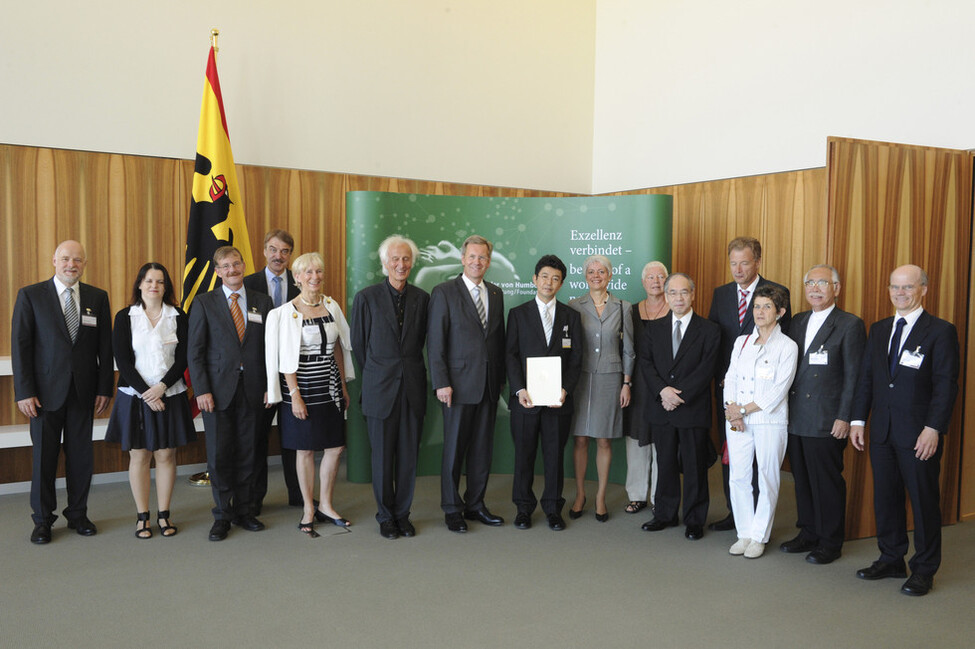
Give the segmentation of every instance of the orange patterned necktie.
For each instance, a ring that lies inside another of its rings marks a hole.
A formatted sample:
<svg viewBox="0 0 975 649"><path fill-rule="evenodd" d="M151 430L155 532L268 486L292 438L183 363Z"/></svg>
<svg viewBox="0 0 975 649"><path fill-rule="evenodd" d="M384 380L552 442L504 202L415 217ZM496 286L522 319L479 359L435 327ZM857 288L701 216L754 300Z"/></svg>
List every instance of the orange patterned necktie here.
<svg viewBox="0 0 975 649"><path fill-rule="evenodd" d="M232 293L231 296L232 302L230 307L232 316L237 332L240 341L242 341L245 333L245 324L242 312L238 303L239 295L238 293Z"/></svg>

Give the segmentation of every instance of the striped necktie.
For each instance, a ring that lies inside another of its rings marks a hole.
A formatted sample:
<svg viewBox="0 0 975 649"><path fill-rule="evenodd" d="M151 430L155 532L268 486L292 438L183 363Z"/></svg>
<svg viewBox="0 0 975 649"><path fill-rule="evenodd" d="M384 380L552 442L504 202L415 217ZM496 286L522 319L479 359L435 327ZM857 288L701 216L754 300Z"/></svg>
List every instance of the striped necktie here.
<svg viewBox="0 0 975 649"><path fill-rule="evenodd" d="M65 289L64 308L64 316L67 327L72 343L76 341L79 329L79 316L75 301L73 297L73 288L69 287Z"/></svg>
<svg viewBox="0 0 975 649"><path fill-rule="evenodd" d="M487 329L486 311L483 303L481 299L481 290L480 286L475 286L472 290L473 298L480 321L483 329Z"/></svg>
<svg viewBox="0 0 975 649"><path fill-rule="evenodd" d="M748 292L743 290L739 289L740 296L740 300L738 306L738 313L739 325L743 324L744 319L747 308L747 300Z"/></svg>
<svg viewBox="0 0 975 649"><path fill-rule="evenodd" d="M543 309L543 325L546 341L546 343L550 345L553 331L553 321L549 306L547 304Z"/></svg>
<svg viewBox="0 0 975 649"><path fill-rule="evenodd" d="M238 293L232 293L230 297L232 301L230 307L231 312L235 327L237 331L238 337L242 342L245 332L245 324L242 312L238 303L239 295Z"/></svg>

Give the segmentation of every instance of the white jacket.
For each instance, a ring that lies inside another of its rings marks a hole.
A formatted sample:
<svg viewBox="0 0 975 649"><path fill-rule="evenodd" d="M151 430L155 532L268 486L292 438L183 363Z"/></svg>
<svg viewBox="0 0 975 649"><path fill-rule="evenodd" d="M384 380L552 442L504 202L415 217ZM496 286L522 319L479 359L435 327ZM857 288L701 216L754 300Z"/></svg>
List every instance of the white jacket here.
<svg viewBox="0 0 975 649"><path fill-rule="evenodd" d="M788 391L792 383L797 369L798 349L797 344L780 330L778 323L763 346L755 346L756 333L738 337L734 345L724 385L724 403L733 402L743 405L753 402L762 409L745 416L746 429L749 424L788 424Z"/></svg>
<svg viewBox="0 0 975 649"><path fill-rule="evenodd" d="M290 301L279 307L274 309L268 313L265 328L265 344L268 403L278 403L282 401L282 396L278 374L295 373L298 367L303 316ZM347 382L356 378L352 361L350 328L337 302L325 295L325 307L334 319L339 331L339 342L343 355L344 377Z"/></svg>

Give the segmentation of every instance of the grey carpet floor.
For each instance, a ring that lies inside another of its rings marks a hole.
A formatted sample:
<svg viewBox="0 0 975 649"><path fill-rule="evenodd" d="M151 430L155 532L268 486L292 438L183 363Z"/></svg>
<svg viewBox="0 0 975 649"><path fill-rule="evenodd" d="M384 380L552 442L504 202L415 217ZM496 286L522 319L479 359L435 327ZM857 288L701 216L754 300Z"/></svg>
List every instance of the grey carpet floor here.
<svg viewBox="0 0 975 649"><path fill-rule="evenodd" d="M602 525L593 519L592 509L562 532L550 532L537 511L533 528L523 532L512 527L511 476L495 474L489 483L488 506L508 520L498 530L473 523L465 536L447 532L439 511L439 478L419 478L414 513L418 537L391 541L378 536L370 485L338 483L336 505L355 524L348 532L319 524L320 539L307 538L296 530L300 511L286 506L279 466L271 471L271 490L262 519L269 529L255 534L234 528L226 542L208 542L210 492L179 479L173 501L173 521L181 527L175 538L134 539L134 515L127 483L95 484L90 497L90 514L100 531L93 539L80 537L56 522L52 544L38 548L27 541L31 528L27 494L0 495L0 648L66 646L77 647L561 647L971 647L975 641L975 523L944 528L945 559L931 595L920 599L899 594L900 580L860 581L853 574L878 556L874 538L847 543L842 558L829 566L813 566L777 550L778 543L794 535L792 483L786 475L768 554L754 561L726 554L735 534L708 532L700 542L685 541L682 527L651 534L639 530L648 514L624 515L625 493L620 486L610 486L611 519ZM712 521L725 515L717 468L712 471Z"/></svg>

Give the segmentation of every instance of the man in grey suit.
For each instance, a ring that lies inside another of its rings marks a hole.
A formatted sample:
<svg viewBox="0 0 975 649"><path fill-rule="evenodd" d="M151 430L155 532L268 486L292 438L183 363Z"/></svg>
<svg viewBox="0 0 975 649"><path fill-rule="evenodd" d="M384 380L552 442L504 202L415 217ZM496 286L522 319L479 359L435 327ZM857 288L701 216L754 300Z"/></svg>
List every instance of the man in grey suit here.
<svg viewBox="0 0 975 649"><path fill-rule="evenodd" d="M51 526L57 517L55 484L59 451L63 441L68 504L63 512L69 528L84 536L96 535L97 529L87 516L87 501L93 470L92 430L94 413L103 413L111 398L114 380L109 299L105 291L80 282L87 260L84 248L76 241L65 241L58 246L53 257L55 277L19 290L13 312L11 346L15 396L19 410L30 419L33 463L30 498L34 528L30 538L32 543L45 544L51 542Z"/></svg>
<svg viewBox="0 0 975 649"><path fill-rule="evenodd" d="M266 267L243 278L243 284L246 289L265 294L272 298L273 308L279 307L298 296L299 292L292 274L288 268L294 248L294 240L291 234L281 229L272 229L265 234L263 254L266 260ZM264 498L267 492L267 478L268 472L267 461L268 439L273 421L278 409L278 403L266 410L258 432L257 445L255 452L255 490L254 495L255 515L260 515ZM288 502L290 506L302 507L303 503L296 472L296 453L294 449L286 449L282 447L281 452L282 469L288 493Z"/></svg>
<svg viewBox="0 0 975 649"><path fill-rule="evenodd" d="M492 460L493 436L498 400L505 375L505 348L503 295L499 287L483 280L491 262L493 244L477 234L465 239L461 251L463 274L455 279L441 283L432 290L430 302L427 345L432 383L439 401L443 404L444 430L441 501L448 530L456 532L467 532L465 518L493 526L503 525L503 519L491 513L483 503ZM467 474L466 494L462 499L459 493L460 473L465 462Z"/></svg>
<svg viewBox="0 0 975 649"><path fill-rule="evenodd" d="M840 557L845 534L846 484L843 475L843 456L850 430L851 412L859 368L866 341L865 325L861 319L836 307L836 298L842 287L837 269L826 265L812 266L803 279L805 295L812 309L798 314L792 321L788 334L802 351L789 399L789 431L787 449L795 484L798 536L780 545L781 551L789 553L807 553L806 560L813 564L828 564Z"/></svg>
<svg viewBox="0 0 975 649"><path fill-rule="evenodd" d="M409 519L414 490L419 446L426 406L426 373L422 352L426 336L429 294L407 282L419 249L412 240L394 234L383 241L378 250L386 280L360 290L354 298L351 317L351 333L353 352L361 370L362 381L361 404L366 421L371 448L372 483L378 511L376 516L382 536L389 539L414 536L416 531Z"/></svg>
<svg viewBox="0 0 975 649"><path fill-rule="evenodd" d="M208 536L211 541L225 540L232 522L249 531L261 531L265 526L254 515L253 500L255 453L257 433L267 404L265 361L265 321L273 303L268 296L243 288L245 266L240 252L232 246L223 246L214 252L214 265L223 285L195 298L190 311L188 365L199 408L203 414L209 471L215 505L213 512L215 521Z"/></svg>

